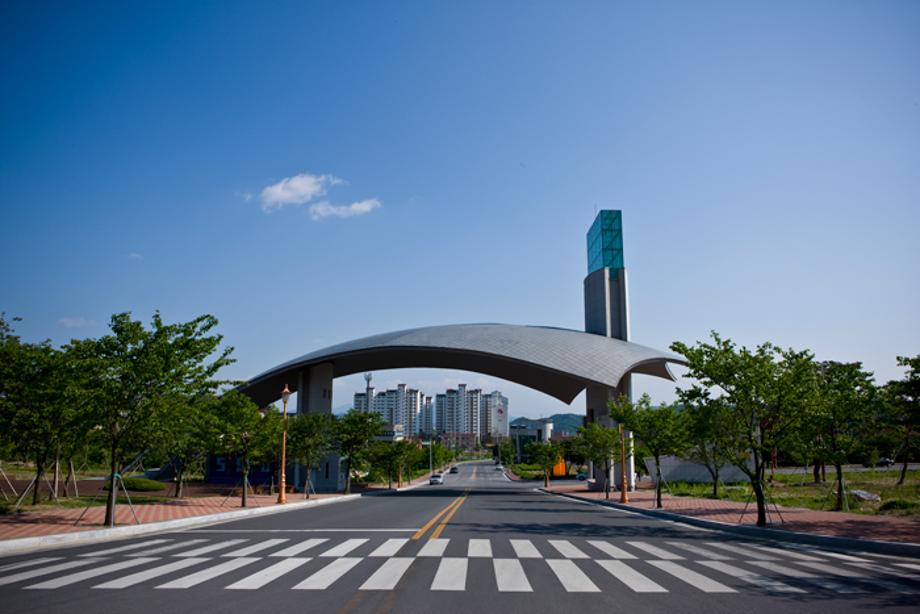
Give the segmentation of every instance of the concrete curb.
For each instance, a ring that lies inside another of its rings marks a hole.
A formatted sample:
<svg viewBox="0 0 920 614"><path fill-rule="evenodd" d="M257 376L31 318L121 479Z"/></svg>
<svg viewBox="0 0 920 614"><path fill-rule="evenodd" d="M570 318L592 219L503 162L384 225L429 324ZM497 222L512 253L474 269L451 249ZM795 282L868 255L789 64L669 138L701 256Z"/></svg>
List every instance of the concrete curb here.
<svg viewBox="0 0 920 614"><path fill-rule="evenodd" d="M359 498L360 493L341 496L295 502L267 507L250 508L219 513L138 525L121 526L110 529L99 529L79 532L13 539L0 541L0 557L64 546L75 546L112 541L133 537L215 524L250 517L267 515L311 507L331 504Z"/></svg>
<svg viewBox="0 0 920 614"><path fill-rule="evenodd" d="M590 499L566 493L555 492L541 488L537 489L544 493L640 515L683 523L694 526L742 535L751 538L786 541L796 543L829 547L883 554L920 558L920 544L850 538L798 532L744 525L738 525L711 520L702 519L671 512L638 508L611 501Z"/></svg>

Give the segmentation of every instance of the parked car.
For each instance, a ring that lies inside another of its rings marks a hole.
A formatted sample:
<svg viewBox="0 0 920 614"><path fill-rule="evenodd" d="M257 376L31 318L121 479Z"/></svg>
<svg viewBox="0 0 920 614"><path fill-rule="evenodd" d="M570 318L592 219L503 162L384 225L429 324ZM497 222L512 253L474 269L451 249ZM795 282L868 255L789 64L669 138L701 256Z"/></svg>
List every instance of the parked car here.
<svg viewBox="0 0 920 614"><path fill-rule="evenodd" d="M586 481L588 478L588 473L586 472L580 472L575 475L576 480L581 481Z"/></svg>
<svg viewBox="0 0 920 614"><path fill-rule="evenodd" d="M443 475L439 474L434 474L430 476L429 485L443 485L444 481Z"/></svg>
<svg viewBox="0 0 920 614"><path fill-rule="evenodd" d="M450 468L449 473L454 474L460 473L458 467L455 466Z"/></svg>
<svg viewBox="0 0 920 614"><path fill-rule="evenodd" d="M497 464L495 468L498 471L503 471L504 469L503 465L501 464Z"/></svg>

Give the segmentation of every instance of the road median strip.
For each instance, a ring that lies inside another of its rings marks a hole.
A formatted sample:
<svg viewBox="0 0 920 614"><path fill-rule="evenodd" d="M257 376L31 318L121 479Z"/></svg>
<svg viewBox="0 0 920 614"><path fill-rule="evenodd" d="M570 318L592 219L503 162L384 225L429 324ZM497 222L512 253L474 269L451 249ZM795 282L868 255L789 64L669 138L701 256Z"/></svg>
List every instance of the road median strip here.
<svg viewBox="0 0 920 614"><path fill-rule="evenodd" d="M413 540L418 540L445 514L449 512L454 506L459 504L466 495L461 495L456 498L447 506L439 512L419 529L411 538Z"/></svg>
<svg viewBox="0 0 920 614"><path fill-rule="evenodd" d="M438 539L445 527L459 508L468 497L469 491L466 491L462 497L444 518L435 530L431 533L430 539Z"/></svg>

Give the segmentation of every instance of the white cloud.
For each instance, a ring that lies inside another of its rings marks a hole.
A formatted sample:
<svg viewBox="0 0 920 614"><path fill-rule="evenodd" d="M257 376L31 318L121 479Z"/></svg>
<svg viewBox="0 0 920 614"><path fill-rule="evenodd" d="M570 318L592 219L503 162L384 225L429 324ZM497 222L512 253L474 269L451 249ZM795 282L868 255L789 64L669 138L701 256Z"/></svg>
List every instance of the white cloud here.
<svg viewBox="0 0 920 614"><path fill-rule="evenodd" d="M263 188L260 197L262 210L267 213L292 204L298 205L306 203L325 194L328 187L343 183L341 179L329 174L319 175L314 175L306 173L302 173L294 176L285 178L278 182Z"/></svg>
<svg viewBox="0 0 920 614"><path fill-rule="evenodd" d="M134 252L132 252L127 255L129 259L137 261L142 261L144 258L142 254Z"/></svg>
<svg viewBox="0 0 920 614"><path fill-rule="evenodd" d="M96 323L81 316L79 317L67 317L59 319L58 323L65 328L70 329L77 329L90 327L95 325Z"/></svg>
<svg viewBox="0 0 920 614"><path fill-rule="evenodd" d="M347 218L367 214L381 206L380 200L374 198L370 198L347 205L334 205L326 201L316 203L310 206L310 216L314 221L318 221L328 217L334 217Z"/></svg>
<svg viewBox="0 0 920 614"><path fill-rule="evenodd" d="M244 201L249 202L253 198L253 194L252 193L247 191L242 193L242 197Z"/></svg>

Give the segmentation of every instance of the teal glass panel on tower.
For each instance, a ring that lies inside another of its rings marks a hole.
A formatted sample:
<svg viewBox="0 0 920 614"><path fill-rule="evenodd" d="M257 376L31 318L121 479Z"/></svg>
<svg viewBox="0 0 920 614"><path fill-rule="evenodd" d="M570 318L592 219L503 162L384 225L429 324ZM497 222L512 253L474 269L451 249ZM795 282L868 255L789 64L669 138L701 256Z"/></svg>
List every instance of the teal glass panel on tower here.
<svg viewBox="0 0 920 614"><path fill-rule="evenodd" d="M601 210L587 233L588 265L588 275L605 267L614 270L624 269L622 226L622 212L618 210Z"/></svg>

